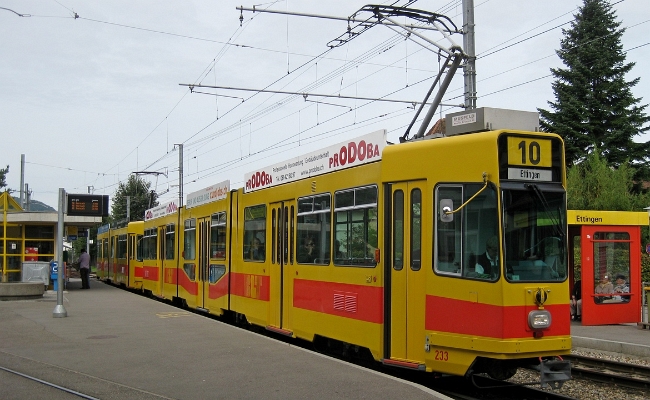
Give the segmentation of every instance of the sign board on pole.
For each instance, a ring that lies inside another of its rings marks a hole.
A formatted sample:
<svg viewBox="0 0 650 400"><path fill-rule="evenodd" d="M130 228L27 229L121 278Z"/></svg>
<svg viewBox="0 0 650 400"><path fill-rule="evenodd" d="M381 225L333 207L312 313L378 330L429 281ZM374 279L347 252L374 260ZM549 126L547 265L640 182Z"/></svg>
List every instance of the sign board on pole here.
<svg viewBox="0 0 650 400"><path fill-rule="evenodd" d="M67 216L82 216L99 217L108 216L109 200L109 195L72 194L67 194Z"/></svg>

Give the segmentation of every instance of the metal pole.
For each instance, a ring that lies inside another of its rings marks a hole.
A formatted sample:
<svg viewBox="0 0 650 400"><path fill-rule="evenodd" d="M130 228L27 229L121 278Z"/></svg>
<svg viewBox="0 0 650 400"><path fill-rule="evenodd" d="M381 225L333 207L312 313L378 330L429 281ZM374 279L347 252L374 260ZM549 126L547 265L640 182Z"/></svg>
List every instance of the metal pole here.
<svg viewBox="0 0 650 400"><path fill-rule="evenodd" d="M183 206L183 144L178 144L179 150L179 208Z"/></svg>
<svg viewBox="0 0 650 400"><path fill-rule="evenodd" d="M57 240L55 250L56 250L57 268L57 304L53 312L53 318L60 318L67 317L67 313L63 305L63 281L64 283L63 274L65 270L63 263L63 234L65 198L65 190L59 187L58 221L57 232Z"/></svg>
<svg viewBox="0 0 650 400"><path fill-rule="evenodd" d="M90 228L87 229L86 244L86 251L90 256ZM88 193L91 194L91 188L92 188L94 192L94 186L88 186ZM89 272L90 270L90 265L89 267Z"/></svg>
<svg viewBox="0 0 650 400"><path fill-rule="evenodd" d="M25 185L24 181L25 177L25 154L21 154L21 167L20 188L20 205L23 209L24 211L25 207Z"/></svg>
<svg viewBox="0 0 650 400"><path fill-rule="evenodd" d="M476 59L475 48L474 0L463 0L463 46L466 57L466 61L463 67L464 75L464 86L465 108L470 109L476 108L476 97L477 93L476 82L476 67L475 63Z"/></svg>

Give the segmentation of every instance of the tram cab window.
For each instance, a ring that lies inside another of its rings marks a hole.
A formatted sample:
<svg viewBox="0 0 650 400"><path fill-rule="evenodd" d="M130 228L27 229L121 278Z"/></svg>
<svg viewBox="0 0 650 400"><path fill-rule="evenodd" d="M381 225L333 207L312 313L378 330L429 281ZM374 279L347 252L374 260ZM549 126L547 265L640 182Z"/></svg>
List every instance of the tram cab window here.
<svg viewBox="0 0 650 400"><path fill-rule="evenodd" d="M378 244L378 222L377 203L378 191L376 185L344 190L335 192L335 249L334 264L344 266L372 267L376 266L375 254Z"/></svg>
<svg viewBox="0 0 650 400"><path fill-rule="evenodd" d="M492 185L476 184L446 184L437 186L435 195L436 207L436 215L433 264L435 273L474 279L494 281L500 277L500 260L498 234L498 209L497 194Z"/></svg>
<svg viewBox="0 0 650 400"><path fill-rule="evenodd" d="M566 247L566 221L564 217L566 210L565 194L563 190L541 190L536 186L532 185L524 190L506 189L503 192L505 247L506 277L509 281L562 281L567 278Z"/></svg>
<svg viewBox="0 0 650 400"><path fill-rule="evenodd" d="M297 231L298 242L297 251L297 262L301 264L329 264L330 260L331 202L331 195L329 193L313 196L298 198Z"/></svg>
<svg viewBox="0 0 650 400"><path fill-rule="evenodd" d="M248 261L265 261L266 215L266 205L257 205L259 206L248 207L244 208L244 225L243 258Z"/></svg>

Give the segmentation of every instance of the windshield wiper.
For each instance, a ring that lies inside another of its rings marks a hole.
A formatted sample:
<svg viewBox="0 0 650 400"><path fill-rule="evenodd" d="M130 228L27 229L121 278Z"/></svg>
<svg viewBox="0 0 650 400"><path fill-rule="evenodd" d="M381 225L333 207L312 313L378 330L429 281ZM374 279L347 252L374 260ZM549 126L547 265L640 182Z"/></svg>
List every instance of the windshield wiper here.
<svg viewBox="0 0 650 400"><path fill-rule="evenodd" d="M559 226L559 222L554 217L551 211L547 201L544 195L540 190L536 184L526 184L526 188L534 190L533 191L541 202L544 208L545 212L551 221L552 223L554 234L563 239L565 235L563 231Z"/></svg>

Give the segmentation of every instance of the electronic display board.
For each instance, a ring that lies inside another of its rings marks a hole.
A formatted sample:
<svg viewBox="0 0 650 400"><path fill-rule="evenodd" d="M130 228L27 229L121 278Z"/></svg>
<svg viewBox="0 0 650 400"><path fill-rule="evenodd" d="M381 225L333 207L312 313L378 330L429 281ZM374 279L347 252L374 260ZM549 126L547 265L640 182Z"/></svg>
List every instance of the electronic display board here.
<svg viewBox="0 0 650 400"><path fill-rule="evenodd" d="M67 194L67 216L84 216L99 217L108 216L109 212L109 195L72 194Z"/></svg>

